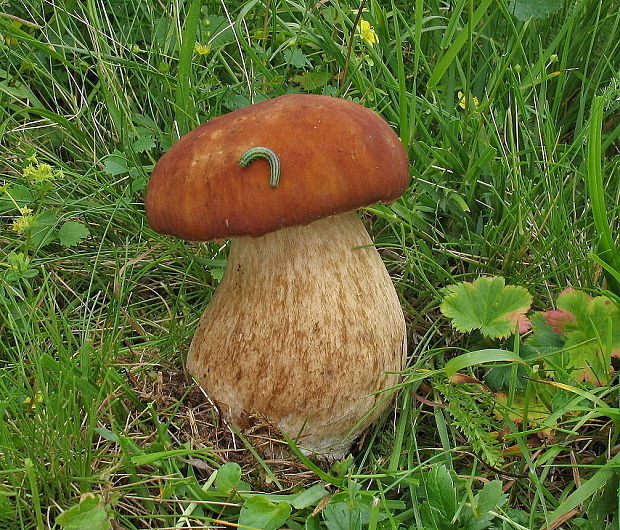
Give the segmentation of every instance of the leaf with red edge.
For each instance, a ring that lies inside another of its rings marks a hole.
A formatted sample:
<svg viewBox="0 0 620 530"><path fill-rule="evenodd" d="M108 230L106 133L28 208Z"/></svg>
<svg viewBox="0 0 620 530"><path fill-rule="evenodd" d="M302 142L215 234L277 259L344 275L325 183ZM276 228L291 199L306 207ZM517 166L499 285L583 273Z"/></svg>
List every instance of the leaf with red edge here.
<svg viewBox="0 0 620 530"><path fill-rule="evenodd" d="M607 297L603 296L594 297L582 291L567 289L558 296L557 309L543 313L545 320L554 331L565 338L564 349L565 366L578 381L588 381L598 386L608 385L614 372L609 362L611 357L620 357L620 307Z"/></svg>
<svg viewBox="0 0 620 530"><path fill-rule="evenodd" d="M551 310L544 313L544 318L548 325L552 328L555 333L559 334L563 334L565 329L566 325L575 322L575 317L572 313L559 309L561 310Z"/></svg>
<svg viewBox="0 0 620 530"><path fill-rule="evenodd" d="M532 297L525 288L518 286L506 286L504 278L500 277L482 277L472 282L463 282L446 288L447 294L440 307L441 312L452 320L453 327L462 332L466 332L478 329L487 337L496 338L507 337L515 332L516 328L521 333L530 330L530 323L526 316L532 302Z"/></svg>

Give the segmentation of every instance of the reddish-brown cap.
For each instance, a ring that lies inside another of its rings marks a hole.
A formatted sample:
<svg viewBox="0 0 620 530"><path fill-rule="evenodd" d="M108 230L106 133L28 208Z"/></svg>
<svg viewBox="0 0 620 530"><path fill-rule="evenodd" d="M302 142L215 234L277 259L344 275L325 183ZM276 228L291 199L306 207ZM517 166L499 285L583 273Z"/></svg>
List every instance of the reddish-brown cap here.
<svg viewBox="0 0 620 530"><path fill-rule="evenodd" d="M211 120L182 137L158 162L151 176L146 197L147 220L155 231L189 240L201 241L247 235L258 236L289 226L308 224L315 220L379 202L391 202L403 193L408 183L408 161L406 152L396 134L380 116L357 103L327 96L294 94L283 96L255 104ZM269 148L279 157L281 174L277 187L270 186L270 169L267 160L256 159L246 167L239 166L239 160L248 149L258 146Z"/></svg>

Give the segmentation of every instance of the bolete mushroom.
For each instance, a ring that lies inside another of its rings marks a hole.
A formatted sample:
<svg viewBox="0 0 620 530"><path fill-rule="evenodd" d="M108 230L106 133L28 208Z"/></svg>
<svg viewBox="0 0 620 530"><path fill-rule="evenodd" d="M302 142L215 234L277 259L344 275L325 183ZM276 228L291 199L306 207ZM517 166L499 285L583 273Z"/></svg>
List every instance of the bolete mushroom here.
<svg viewBox="0 0 620 530"><path fill-rule="evenodd" d="M232 238L225 274L201 319L188 353L187 367L201 387L220 405L222 415L243 429L251 417L262 417L294 438L303 449L336 458L346 454L355 438L386 409L391 400L378 391L396 385L406 352L405 323L398 297L383 263L355 209L379 202L391 202L403 193L408 183L408 157L398 137L381 117L357 103L325 96L296 94L264 101L213 119L182 137L158 162L151 176L145 203L149 224L158 232L196 241Z"/></svg>

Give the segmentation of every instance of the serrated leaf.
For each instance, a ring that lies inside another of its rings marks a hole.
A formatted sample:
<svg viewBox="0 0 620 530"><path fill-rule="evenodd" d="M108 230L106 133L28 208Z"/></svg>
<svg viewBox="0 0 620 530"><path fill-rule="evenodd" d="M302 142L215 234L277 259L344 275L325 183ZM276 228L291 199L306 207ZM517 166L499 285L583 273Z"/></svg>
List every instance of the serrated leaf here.
<svg viewBox="0 0 620 530"><path fill-rule="evenodd" d="M230 495L235 492L241 479L242 470L238 463L229 462L218 469L215 481L215 486L217 490L226 495Z"/></svg>
<svg viewBox="0 0 620 530"><path fill-rule="evenodd" d="M263 530L277 530L284 524L290 515L291 511L291 507L288 503L284 502L275 503L270 501L262 495L257 495L246 500L243 505L240 512L238 523L242 525Z"/></svg>
<svg viewBox="0 0 620 530"><path fill-rule="evenodd" d="M111 176L115 176L123 174L128 172L128 165L127 160L120 152L116 151L114 153L107 156L104 160L104 172Z"/></svg>
<svg viewBox="0 0 620 530"><path fill-rule="evenodd" d="M108 530L112 528L109 512L101 497L90 494L85 494L77 505L64 512L57 517L56 523L66 530L76 530L80 529L89 530Z"/></svg>
<svg viewBox="0 0 620 530"><path fill-rule="evenodd" d="M558 328L551 324L557 324L557 319L554 323L552 318L550 322L547 317L547 313L541 313L539 312L534 314L529 318L532 326L532 335L525 343L537 351L549 353L549 348L558 350L563 347L565 340L557 330Z"/></svg>
<svg viewBox="0 0 620 530"><path fill-rule="evenodd" d="M153 148L157 145L154 140L151 136L140 136L134 141L132 145L132 149L137 153L141 153Z"/></svg>
<svg viewBox="0 0 620 530"><path fill-rule="evenodd" d="M309 91L315 90L322 87L326 85L332 77L330 73L326 72L309 72L297 75L292 77L291 81L302 86L304 90Z"/></svg>
<svg viewBox="0 0 620 530"><path fill-rule="evenodd" d="M285 50L284 55L286 62L292 66L297 68L301 68L309 63L309 62L306 56L299 48L295 47L290 47Z"/></svg>
<svg viewBox="0 0 620 530"><path fill-rule="evenodd" d="M60 244L67 247L74 246L78 244L90 234L89 229L82 223L74 221L66 221L61 227L58 232L58 236Z"/></svg>
<svg viewBox="0 0 620 530"><path fill-rule="evenodd" d="M427 477L425 484L426 495L428 504L440 513L443 519L447 520L451 520L455 513L457 504L456 501L456 492L452 478L446 467L442 463L432 468Z"/></svg>
<svg viewBox="0 0 620 530"><path fill-rule="evenodd" d="M565 338L563 358L565 366L578 381L588 381L598 386L606 385L610 382L612 371L610 364L610 357L620 357L620 307L605 296L593 297L582 291L567 288L557 299L557 309L542 314L547 324L558 334Z"/></svg>
<svg viewBox="0 0 620 530"><path fill-rule="evenodd" d="M363 517L361 510L344 502L330 502L325 508L322 513L325 525L328 530L361 530Z"/></svg>
<svg viewBox="0 0 620 530"><path fill-rule="evenodd" d="M511 0L508 11L521 21L525 21L532 17L535 18L546 18L558 10L562 4L562 0Z"/></svg>
<svg viewBox="0 0 620 530"><path fill-rule="evenodd" d="M486 336L492 338L506 337L512 334L518 325L520 333L526 331L530 325L525 315L532 303L532 297L525 288L518 286L506 286L503 277L482 277L472 282L464 282L447 287L448 294L444 299L440 307L441 312L451 320L454 327L461 332L468 332L478 328Z"/></svg>

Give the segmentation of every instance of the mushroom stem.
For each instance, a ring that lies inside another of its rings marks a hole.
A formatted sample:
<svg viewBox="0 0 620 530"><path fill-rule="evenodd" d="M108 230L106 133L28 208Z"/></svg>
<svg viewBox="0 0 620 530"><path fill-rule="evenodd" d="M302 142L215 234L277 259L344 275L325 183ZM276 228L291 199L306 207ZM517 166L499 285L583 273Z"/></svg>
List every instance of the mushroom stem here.
<svg viewBox="0 0 620 530"><path fill-rule="evenodd" d="M405 322L396 292L382 261L357 214L344 213L303 226L285 228L258 238L242 237L232 240L226 274L203 315L189 351L188 369L210 396L218 402L225 417L242 428L247 427L249 418L259 415L297 439L300 446L311 452L318 452L334 458L344 456L357 436L390 405L392 393L376 393L397 383L406 351Z"/></svg>

